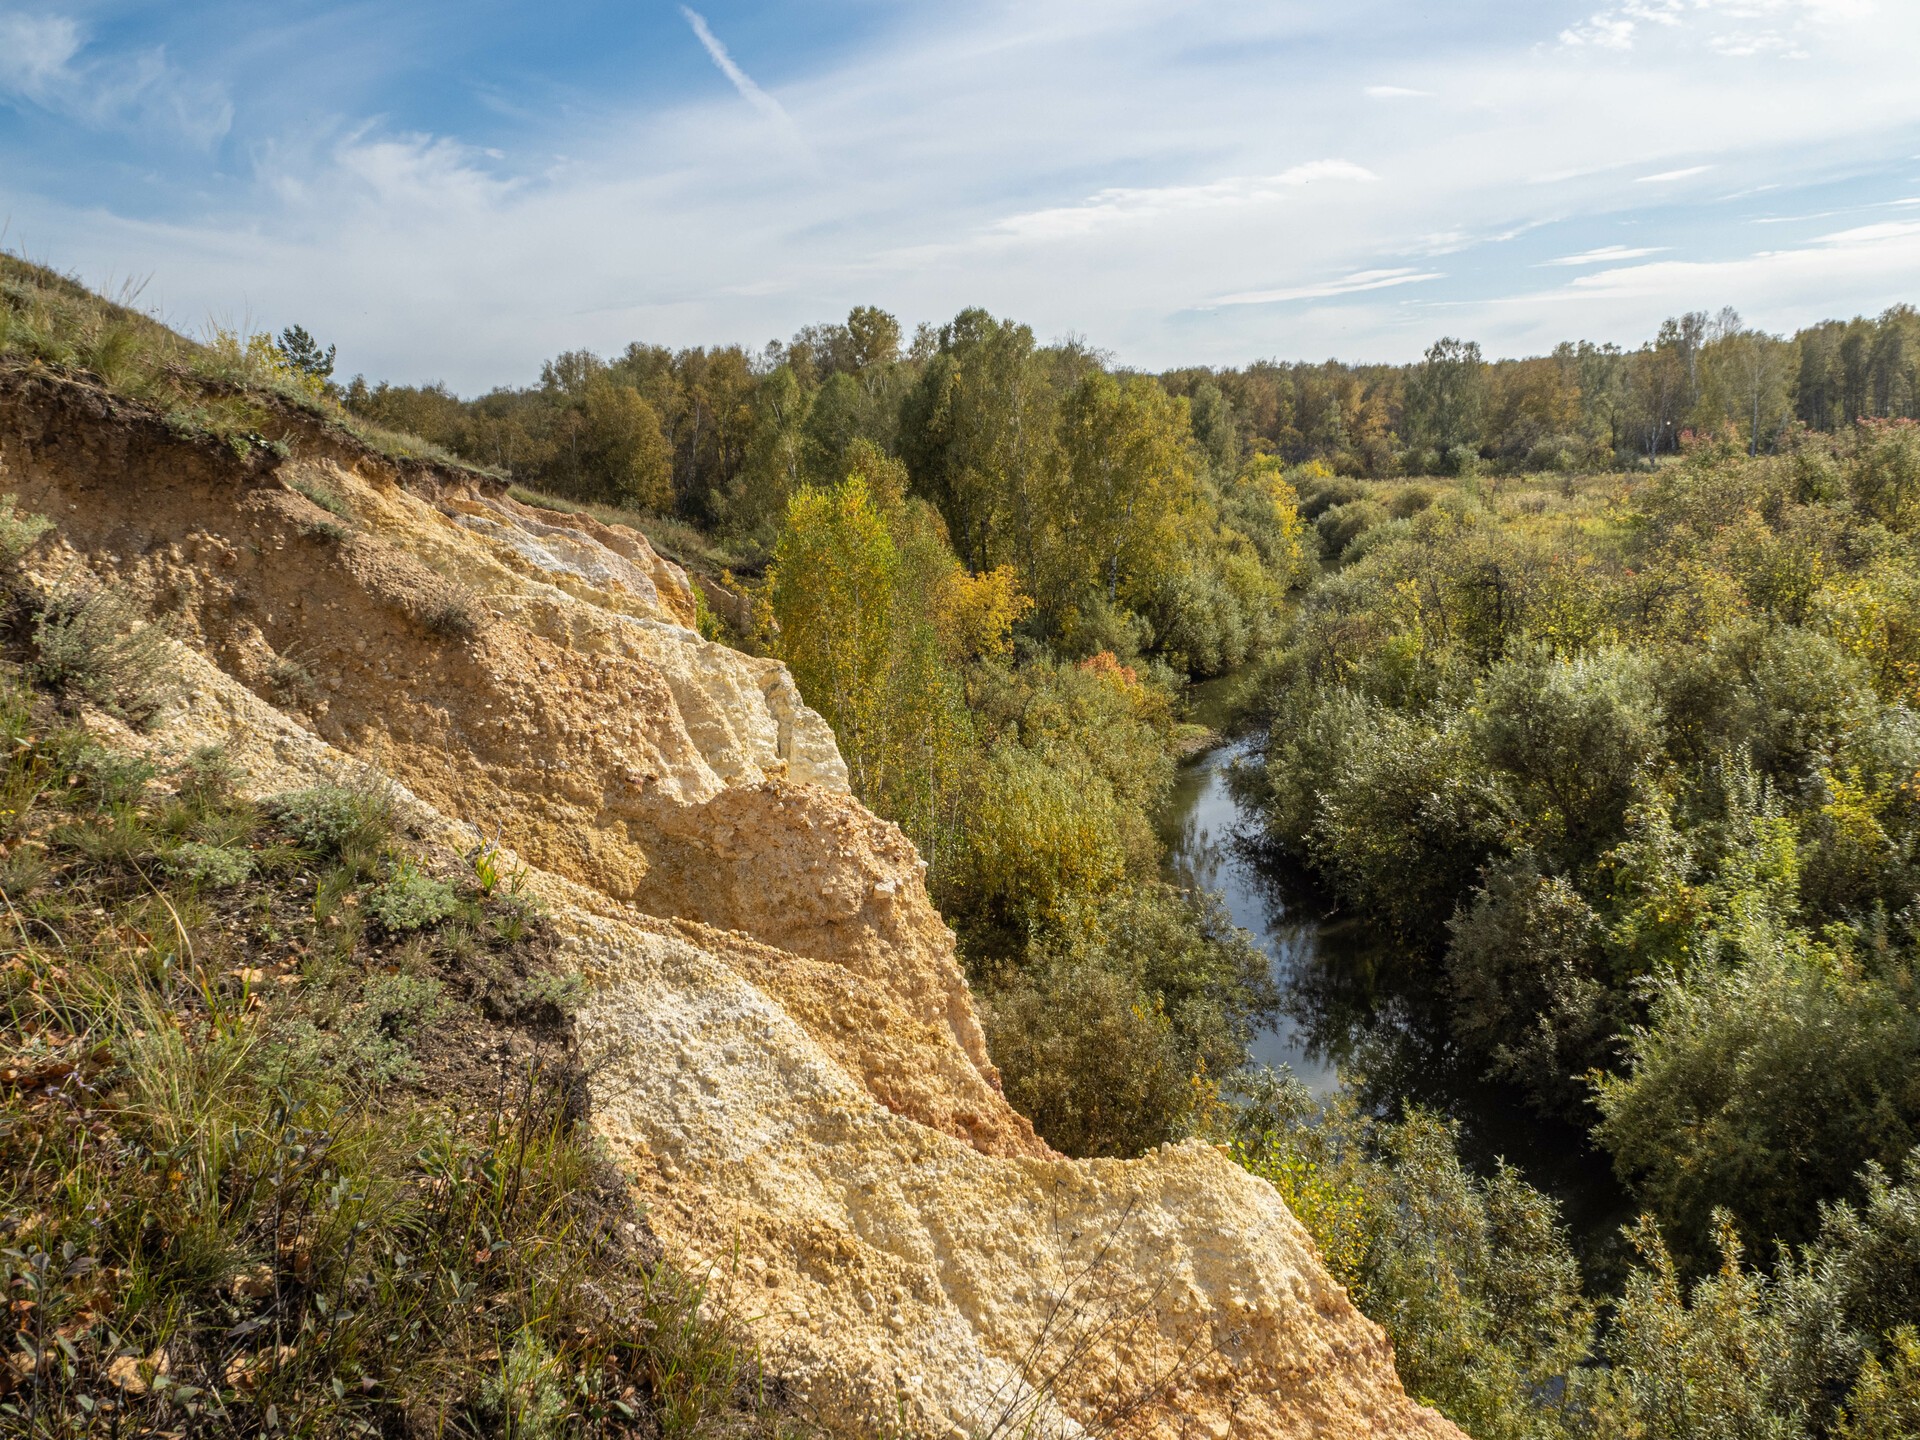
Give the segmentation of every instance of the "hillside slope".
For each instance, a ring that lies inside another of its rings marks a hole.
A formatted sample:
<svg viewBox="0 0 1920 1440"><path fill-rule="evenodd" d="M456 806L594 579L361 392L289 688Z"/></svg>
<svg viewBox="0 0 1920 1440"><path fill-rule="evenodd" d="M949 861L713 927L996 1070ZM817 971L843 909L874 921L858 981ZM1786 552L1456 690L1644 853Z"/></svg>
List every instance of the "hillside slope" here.
<svg viewBox="0 0 1920 1440"><path fill-rule="evenodd" d="M379 456L296 408L270 405L265 445L184 436L145 408L37 366L0 368L0 490L58 524L31 562L48 586L90 577L127 593L174 635L179 691L156 727L141 737L99 720L118 742L173 755L218 740L264 793L376 765L403 786L423 832L464 849L494 839L524 860L589 991L577 1024L589 1058L594 1121L648 1204L654 1228L681 1264L715 1272L715 1293L822 1415L934 1433L1128 1433L1269 1436L1445 1436L1457 1431L1403 1395L1382 1332L1356 1312L1272 1189L1197 1143L1131 1161L1073 1162L1054 1155L1002 1098L947 930L927 898L913 846L853 800L833 738L779 665L700 640L687 580L634 533L519 504L483 476Z"/></svg>

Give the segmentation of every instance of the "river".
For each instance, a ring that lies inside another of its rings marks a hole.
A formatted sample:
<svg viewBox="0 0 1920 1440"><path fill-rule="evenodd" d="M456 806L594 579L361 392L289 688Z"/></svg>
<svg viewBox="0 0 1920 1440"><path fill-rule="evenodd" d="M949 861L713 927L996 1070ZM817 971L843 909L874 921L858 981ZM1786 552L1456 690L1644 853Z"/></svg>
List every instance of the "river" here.
<svg viewBox="0 0 1920 1440"><path fill-rule="evenodd" d="M1257 736L1225 743L1184 764L1160 827L1170 881L1218 894L1233 920L1269 955L1282 1009L1253 1042L1255 1063L1287 1066L1323 1100L1351 1084L1368 1109L1389 1116L1412 1102L1440 1111L1459 1123L1464 1159L1483 1174L1503 1157L1558 1201L1591 1276L1598 1280L1620 1263L1616 1229L1631 1213L1607 1163L1577 1126L1540 1118L1512 1088L1491 1083L1460 1061L1446 1035L1444 1007L1426 967L1411 962L1354 916L1344 915L1303 876L1289 871L1251 843L1257 827L1232 793L1230 767L1258 758Z"/></svg>

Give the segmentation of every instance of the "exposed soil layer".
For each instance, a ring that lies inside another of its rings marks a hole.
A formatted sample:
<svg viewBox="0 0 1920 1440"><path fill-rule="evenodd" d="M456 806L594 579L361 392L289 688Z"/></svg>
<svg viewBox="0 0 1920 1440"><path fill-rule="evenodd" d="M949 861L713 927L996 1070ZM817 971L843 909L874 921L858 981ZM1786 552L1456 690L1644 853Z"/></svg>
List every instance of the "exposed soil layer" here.
<svg viewBox="0 0 1920 1440"><path fill-rule="evenodd" d="M58 524L31 561L39 584L119 586L174 636L179 692L154 731L120 741L169 755L220 740L262 793L377 766L404 788L406 813L427 841L461 852L497 841L550 908L558 960L587 979L577 1024L597 1127L628 1171L670 1256L714 1275L715 1297L748 1324L814 1410L943 1433L1439 1436L1458 1432L1402 1393L1383 1333L1355 1311L1273 1189L1197 1143L1131 1161L1071 1162L1053 1154L1004 1100L946 928L928 900L913 845L854 801L832 736L780 666L700 639L688 579L632 531L517 503L482 476L386 461L290 412L274 446L211 444L82 384L19 369L0 371L0 489Z"/></svg>

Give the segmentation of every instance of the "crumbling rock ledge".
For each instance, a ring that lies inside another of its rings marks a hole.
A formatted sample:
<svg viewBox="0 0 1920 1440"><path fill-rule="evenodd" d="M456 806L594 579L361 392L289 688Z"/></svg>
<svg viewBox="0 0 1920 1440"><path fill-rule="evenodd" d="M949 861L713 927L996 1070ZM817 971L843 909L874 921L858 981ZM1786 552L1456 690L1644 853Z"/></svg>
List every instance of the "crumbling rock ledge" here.
<svg viewBox="0 0 1920 1440"><path fill-rule="evenodd" d="M594 1120L649 1204L654 1227L680 1262L711 1274L713 1298L756 1333L768 1359L831 1428L955 1435L1457 1436L1456 1429L1403 1394L1383 1332L1355 1311L1273 1189L1197 1143L1129 1161L1073 1162L1054 1155L1004 1100L946 928L928 901L914 847L852 799L833 738L780 665L701 640L687 578L632 531L516 503L482 477L416 464L403 469L291 411L280 428L290 458L176 436L159 418L73 381L18 370L0 373L0 489L59 525L35 563L49 583L85 575L126 588L177 637L180 697L154 735L120 740L170 753L223 742L260 792L283 790L374 764L395 780L421 833L465 848L492 839L524 861L589 989L578 1030L593 1059Z"/></svg>

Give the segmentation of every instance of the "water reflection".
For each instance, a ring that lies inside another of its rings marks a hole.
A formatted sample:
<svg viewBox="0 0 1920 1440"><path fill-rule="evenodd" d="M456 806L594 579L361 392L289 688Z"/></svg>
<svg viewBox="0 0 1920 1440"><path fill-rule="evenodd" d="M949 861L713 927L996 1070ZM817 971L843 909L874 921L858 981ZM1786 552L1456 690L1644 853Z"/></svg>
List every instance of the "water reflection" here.
<svg viewBox="0 0 1920 1440"><path fill-rule="evenodd" d="M1245 738L1223 746L1184 766L1161 829L1170 881L1218 893L1235 923L1245 929L1270 956L1283 1007L1251 1047L1256 1063L1288 1065L1322 1099L1340 1088L1342 1074L1352 1079L1360 1104L1382 1115L1396 1115L1410 1102L1448 1114L1460 1124L1463 1156L1483 1173L1503 1157L1562 1202L1564 1215L1591 1266L1610 1271L1615 1261L1614 1229L1626 1216L1626 1204L1603 1157L1588 1143L1583 1126L1539 1116L1513 1089L1489 1082L1457 1053L1447 1035L1444 997L1437 992L1430 966L1387 944L1358 917L1340 914L1306 877L1277 862L1258 845L1251 817L1241 810L1228 779L1233 767L1257 755L1257 738Z"/></svg>
<svg viewBox="0 0 1920 1440"><path fill-rule="evenodd" d="M1259 870L1227 779L1229 767L1252 752L1254 741L1243 739L1215 750L1186 766L1180 775L1162 837L1166 845L1168 878L1178 885L1215 892L1222 899L1233 922L1250 933L1272 959L1276 981L1289 999L1293 994L1292 976L1300 969L1317 967L1318 922L1293 913ZM1321 1097L1336 1089L1339 1057L1318 1046L1308 1027L1287 1008L1255 1040L1252 1053L1257 1064L1287 1065Z"/></svg>

